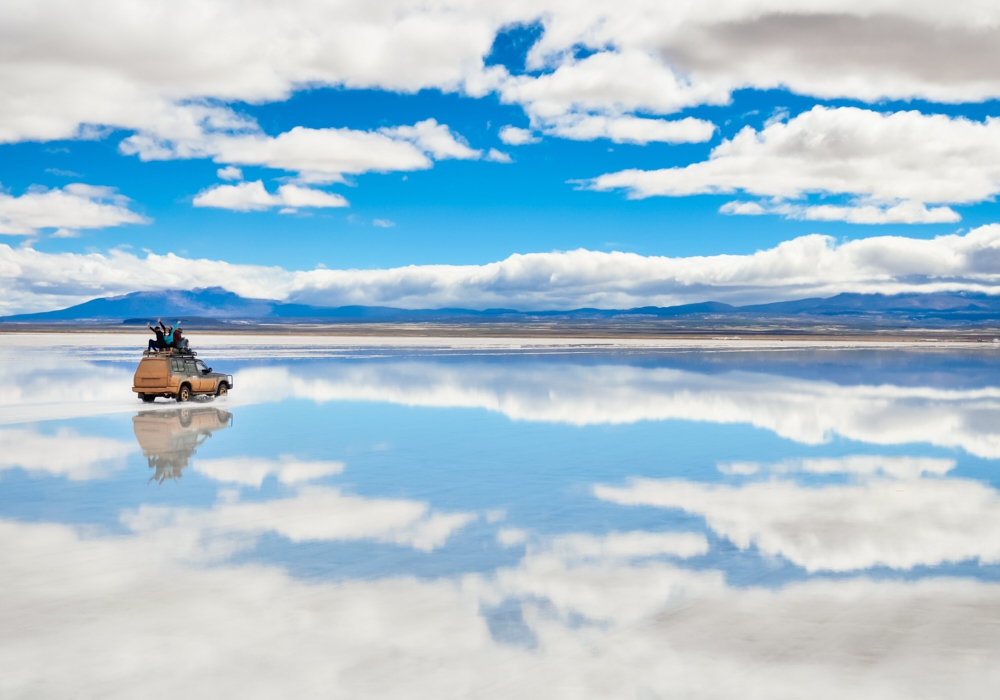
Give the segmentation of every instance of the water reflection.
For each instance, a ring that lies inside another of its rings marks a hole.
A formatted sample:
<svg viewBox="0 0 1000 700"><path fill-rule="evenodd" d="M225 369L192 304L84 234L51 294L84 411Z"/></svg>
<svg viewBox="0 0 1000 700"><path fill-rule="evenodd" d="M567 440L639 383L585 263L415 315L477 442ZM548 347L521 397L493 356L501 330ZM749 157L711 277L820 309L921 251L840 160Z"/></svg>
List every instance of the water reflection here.
<svg viewBox="0 0 1000 700"><path fill-rule="evenodd" d="M810 355L791 352L754 364L736 353L720 354L703 363L675 353L645 359L567 357L560 360L514 356L505 358L328 360L269 365L245 364L235 372L241 388L227 399L227 406L251 405L297 399L318 403L357 401L416 407L477 408L499 413L514 420L580 426L629 424L643 421L690 420L710 423L751 425L805 445L822 444L838 437L879 445L920 443L959 448L983 458L1000 458L1000 391L990 357L933 354L926 356L932 367L921 369L918 352L894 369L887 357L830 353L822 370L805 371ZM10 423L134 411L136 399L121 388L130 381L131 366L78 361L55 366L44 359L18 362L16 368L0 363L0 380L11 390L0 397L0 422Z"/></svg>
<svg viewBox="0 0 1000 700"><path fill-rule="evenodd" d="M11 425L0 430L0 685L2 697L222 697L640 697L987 698L1000 680L995 660L1000 653L1000 494L994 461L1000 454L1000 380L987 366L909 358L902 370L847 353L819 371L799 354L763 361L737 357L412 358L247 363L238 369L240 392L223 403L136 411L134 398L119 408L107 385L79 401L67 398L66 387L93 367L53 368L40 359L37 373L1 370L19 389L3 398ZM181 489L143 488L147 467L157 482L186 475ZM36 420L47 406L58 406L59 422ZM100 364L107 381L128 370Z"/></svg>
<svg viewBox="0 0 1000 700"><path fill-rule="evenodd" d="M148 465L154 472L149 480L160 483L169 479L179 479L198 448L215 432L232 426L233 416L230 411L209 407L153 411L142 411L132 418L133 431Z"/></svg>

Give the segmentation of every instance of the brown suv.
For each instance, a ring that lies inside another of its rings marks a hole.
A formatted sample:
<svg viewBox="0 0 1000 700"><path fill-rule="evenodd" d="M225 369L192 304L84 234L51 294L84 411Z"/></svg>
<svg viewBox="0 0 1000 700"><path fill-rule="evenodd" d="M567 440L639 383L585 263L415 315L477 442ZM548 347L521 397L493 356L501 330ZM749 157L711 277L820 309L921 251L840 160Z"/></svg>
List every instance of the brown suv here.
<svg viewBox="0 0 1000 700"><path fill-rule="evenodd" d="M173 398L180 402L188 401L193 395L208 395L223 396L233 387L233 376L214 372L201 361L190 355L151 355L142 358L135 373L133 390L141 400L148 403L154 401L157 396Z"/></svg>

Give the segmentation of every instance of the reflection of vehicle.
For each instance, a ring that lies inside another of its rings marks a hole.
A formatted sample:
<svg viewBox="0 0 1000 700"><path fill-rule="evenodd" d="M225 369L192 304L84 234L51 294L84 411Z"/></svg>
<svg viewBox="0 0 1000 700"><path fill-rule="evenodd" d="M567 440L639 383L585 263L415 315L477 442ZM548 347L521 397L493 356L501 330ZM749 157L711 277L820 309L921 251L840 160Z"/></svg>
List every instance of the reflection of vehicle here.
<svg viewBox="0 0 1000 700"><path fill-rule="evenodd" d="M155 469L155 474L149 479L161 483L166 479L179 478L183 469L187 467L197 448L215 431L231 427L233 416L227 411L210 407L155 411L142 411L133 417L133 430L150 468Z"/></svg>
<svg viewBox="0 0 1000 700"><path fill-rule="evenodd" d="M135 373L133 391L146 403L154 401L157 396L174 397L179 401L186 401L195 395L225 395L233 386L233 376L214 372L202 361L186 355L173 356L151 355L142 358Z"/></svg>

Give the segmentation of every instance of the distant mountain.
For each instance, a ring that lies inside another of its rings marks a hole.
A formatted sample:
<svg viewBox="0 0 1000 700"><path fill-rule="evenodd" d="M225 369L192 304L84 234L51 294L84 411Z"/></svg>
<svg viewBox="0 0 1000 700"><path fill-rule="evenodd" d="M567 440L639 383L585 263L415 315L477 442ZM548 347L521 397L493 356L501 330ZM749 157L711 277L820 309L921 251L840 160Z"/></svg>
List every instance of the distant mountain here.
<svg viewBox="0 0 1000 700"><path fill-rule="evenodd" d="M982 294L958 293L887 295L842 294L829 298L814 298L739 307L717 302L707 302L667 307L643 307L621 310L584 308L571 310L523 311L508 309L475 310L456 308L413 310L375 306L322 307L241 297L220 287L135 293L98 299L57 311L1 317L0 322L46 323L53 322L119 322L140 324L160 317L166 322L184 318L190 325L215 325L239 322L289 323L311 321L331 323L398 322L461 322L569 320L590 321L609 319L639 321L643 319L725 321L762 321L788 319L801 322L882 323L896 324L917 321L940 323L958 323L1000 321L1000 298Z"/></svg>

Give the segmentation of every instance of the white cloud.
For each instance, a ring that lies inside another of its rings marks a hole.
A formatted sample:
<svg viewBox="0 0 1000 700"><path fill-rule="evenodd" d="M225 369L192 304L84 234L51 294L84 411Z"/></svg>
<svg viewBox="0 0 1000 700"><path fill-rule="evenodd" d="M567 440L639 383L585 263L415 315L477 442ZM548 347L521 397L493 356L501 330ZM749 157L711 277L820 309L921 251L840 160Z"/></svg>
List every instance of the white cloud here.
<svg viewBox="0 0 1000 700"><path fill-rule="evenodd" d="M808 380L774 374L741 371L707 374L662 368L642 368L614 365L534 367L518 363L507 367L471 362L460 366L414 361L382 363L379 367L346 365L299 373L290 367L244 368L235 374L240 389L229 397L228 404L254 404L294 398L322 403L337 401L385 402L408 406L477 408L496 412L516 421L549 422L580 426L673 420L750 425L804 445L821 445L837 437L873 445L929 444L944 448L956 448L986 459L1000 459L1000 389L993 387L959 389L937 386L900 386L888 382L872 385L826 380ZM80 355L127 360L135 356L135 338L126 336L114 342L106 336L79 336L68 347L58 338L8 337L5 348L20 347L16 362L0 362L0 423L17 423L135 411L136 400L115 389L130 382L131 368L121 363L83 362ZM851 474L881 474L904 477L909 469L932 475L947 473L951 460L897 460L879 456L842 460L837 467ZM250 340L201 336L198 343L219 360L261 357L262 350ZM322 349L296 341L284 346L267 341L266 356L307 357L339 355L342 347L325 343ZM811 472L830 473L823 461L806 460L770 466L767 473ZM723 473L748 475L764 468L759 464L720 465Z"/></svg>
<svg viewBox="0 0 1000 700"><path fill-rule="evenodd" d="M788 121L772 122L759 132L749 127L714 148L708 160L686 166L651 171L629 170L598 176L586 186L601 191L624 188L632 198L741 192L780 200L776 204L763 207L737 201L723 208L724 213L758 214L767 211L810 220L841 220L856 223L921 223L957 221L958 215L948 207L925 208L924 204L966 204L988 200L1000 191L1000 119L988 118L982 122L942 115L925 115L915 111L884 113L850 107L830 108L818 106ZM851 206L802 206L780 203L781 199L798 198L814 193L858 196L861 201Z"/></svg>
<svg viewBox="0 0 1000 700"><path fill-rule="evenodd" d="M627 308L649 305L663 306L709 300L750 303L832 295L847 292L891 294L909 292L965 291L997 293L1000 282L1000 225L988 225L967 232L920 239L897 236L879 236L838 243L829 236L806 235L752 254L675 258L582 250L554 253L515 254L502 261L483 265L426 265L377 270L316 269L304 271L183 258L173 255L139 257L120 249L104 254L49 253L0 245L0 307L10 312L66 306L99 296L151 289L186 289L219 285L245 296L333 306L357 304L425 308L439 307L549 309L590 307ZM246 208L264 206L251 197L263 192L270 207L294 185L285 185L275 197L254 183L219 186L230 197L219 203Z"/></svg>
<svg viewBox="0 0 1000 700"><path fill-rule="evenodd" d="M515 146L537 143L541 141L540 137L535 136L532 130L506 125L499 130L499 137L504 144Z"/></svg>
<svg viewBox="0 0 1000 700"><path fill-rule="evenodd" d="M675 480L634 479L625 487L595 486L596 497L623 505L644 505L681 509L705 517L708 526L743 550L755 545L764 555L780 555L809 571L852 571L877 566L903 569L976 559L985 564L1000 562L1000 544L994 535L1000 525L1000 494L980 481L952 478L919 478L926 465L890 465L883 474L900 474L901 478L875 476L855 463L838 468L830 459L824 460L821 473L849 472L859 476L859 483L804 486L780 479L734 486ZM863 462L878 464L878 458L867 457Z"/></svg>
<svg viewBox="0 0 1000 700"><path fill-rule="evenodd" d="M509 154L494 148L490 148L484 159L491 162L496 162L508 164L514 162Z"/></svg>
<svg viewBox="0 0 1000 700"><path fill-rule="evenodd" d="M176 555L182 544L146 531L130 536L88 537L65 525L0 521L0 551L7 575L0 577L0 616L11 622L0 629L0 654L5 694L68 698L87 688L102 696L166 698L264 697L436 697L607 698L610 687L619 696L696 696L708 700L741 697L895 700L917 697L992 698L996 684L998 585L954 577L916 581L875 581L864 578L804 582L771 589L727 585L720 571L690 571L666 564L623 560L565 561L549 552L533 554L491 576L345 578L337 581L297 580L276 566L191 565ZM490 606L511 601L536 645L528 650L492 637L487 621Z"/></svg>
<svg viewBox="0 0 1000 700"><path fill-rule="evenodd" d="M277 207L287 207L291 208L306 207L320 208L349 206L347 200L340 195L294 185L283 185L278 188L277 194L270 194L266 190L261 180L250 182L242 182L235 185L217 185L198 194L193 201L194 206L221 208L237 211L259 211Z"/></svg>
<svg viewBox="0 0 1000 700"><path fill-rule="evenodd" d="M546 543L543 551L551 552L563 560L601 560L632 559L668 555L686 558L707 554L709 549L708 540L700 533L656 533L641 531L613 532L600 537L591 535L577 534L556 536Z"/></svg>
<svg viewBox="0 0 1000 700"><path fill-rule="evenodd" d="M281 101L297 89L327 86L414 92L428 88L480 96L496 90L505 101L520 104L538 126L558 117L623 117L635 112L665 115L693 105L728 103L733 90L785 88L804 94L875 101L886 97L951 102L979 101L1000 96L1000 11L987 3L880 3L876 8L856 0L820 0L816 2L736 0L725 5L667 4L630 0L614 4L552 0L500 3L477 0L448 0L430 5L416 0L393 0L383 3L344 2L329 6L298 0L285 3L245 2L234 13L230 0L175 4L151 3L123 16L109 10L108 0L39 0L31 14L16 7L0 9L6 51L0 66L0 141L41 140L95 136L103 125L139 131L146 145L132 144L151 157L158 141L221 125L239 129L242 118L217 103ZM528 66L541 74L510 76L503 67L482 65L499 30L542 20L543 34L528 56ZM596 52L581 59L573 58L578 46Z"/></svg>
<svg viewBox="0 0 1000 700"><path fill-rule="evenodd" d="M220 179L227 180L243 180L243 173L241 169L234 166L227 166L217 170L217 175Z"/></svg>
<svg viewBox="0 0 1000 700"><path fill-rule="evenodd" d="M930 386L858 385L806 380L772 374L735 371L711 375L667 369L642 369L612 365L502 368L470 363L460 368L420 362L400 362L371 367L348 367L324 373L299 374L284 368L248 369L238 374L242 395L266 397L265 401L291 397L323 403L333 401L371 401L413 406L479 408L494 411L515 420L561 423L573 425L624 424L647 420L686 420L720 424L745 424L773 432L783 438L810 445L823 444L836 437L877 445L926 444L961 449L983 458L1000 458L1000 431L994 427L1000 416L1000 388L957 390ZM895 463L891 458L874 458L883 474L899 475L919 464L928 474L940 474L949 461ZM823 464L808 462L795 468L820 471ZM848 463L861 474L863 462Z"/></svg>
<svg viewBox="0 0 1000 700"><path fill-rule="evenodd" d="M326 86L415 92L429 87L478 97L497 90L505 101L520 104L537 124L565 115L617 117L633 113L668 114L693 105L728 103L733 90L787 88L803 94L873 101L888 98L959 102L1000 97L998 10L987 3L962 2L941 6L925 3L881 3L875 8L855 0L804 2L738 0L724 5L664 4L627 0L610 9L605 3L546 0L540 3L451 0L433 4L409 0L382 3L344 2L329 6L301 0L284 3L246 2L234 13L230 0L174 4L151 3L123 16L110 11L106 0L40 0L31 14L16 7L0 9L6 51L0 65L0 141L94 137L102 124L142 132L148 156L158 141L225 124L238 129L243 119L217 103L281 101L296 89ZM542 74L511 76L501 67L482 64L500 28L543 20L543 33L529 55L528 67ZM572 56L580 46L596 52L579 60Z"/></svg>
<svg viewBox="0 0 1000 700"><path fill-rule="evenodd" d="M295 484L309 481L323 477L342 473L345 464L335 461L301 461L291 456L284 456L278 460L256 457L238 457L195 460L193 466L194 471L217 481L260 487L266 477L274 475L282 484Z"/></svg>
<svg viewBox="0 0 1000 700"><path fill-rule="evenodd" d="M375 227L384 228L388 228L395 227L396 224L392 221L387 219L377 219L373 219L372 224Z"/></svg>
<svg viewBox="0 0 1000 700"><path fill-rule="evenodd" d="M111 188L75 183L51 190L39 187L30 188L26 193L16 197L0 191L0 234L17 235L33 235L44 229L57 228L57 235L70 235L80 229L95 229L132 223L137 224L149 223L148 219L128 209L130 200Z"/></svg>
<svg viewBox="0 0 1000 700"><path fill-rule="evenodd" d="M510 78L501 85L500 92L503 101L522 104L533 121L543 125L552 120L567 116L594 113L620 115L637 110L657 114L666 114L700 104L722 104L728 101L729 93L726 87L709 82L694 84L681 77L668 65L647 50L626 50L620 51L601 51L581 60L564 60L551 72L536 76L521 76Z"/></svg>
<svg viewBox="0 0 1000 700"><path fill-rule="evenodd" d="M476 160L483 157L482 151L470 148L463 138L432 118L411 125L368 131L341 128L316 129L297 127L273 137L265 134L253 123L240 122L238 131L208 129L202 125L174 134L169 133L143 132L127 138L121 144L122 153L138 155L143 160L212 157L216 162L270 167L298 173L300 181L312 183L341 182L344 176L369 172L411 171L430 168L434 164L430 158ZM219 172L242 172L234 166L232 171L222 168Z"/></svg>
<svg viewBox="0 0 1000 700"><path fill-rule="evenodd" d="M394 139L402 139L411 142L424 152L428 153L438 160L447 159L479 159L482 155L481 151L470 148L463 138L456 136L446 125L440 124L434 119L428 119L411 126L404 126L380 129L380 133L384 134Z"/></svg>
<svg viewBox="0 0 1000 700"><path fill-rule="evenodd" d="M135 444L109 438L82 435L71 429L63 428L52 434L42 434L33 429L13 428L0 431L0 470L19 468L34 474L44 473L55 476L64 476L73 481L105 478L111 471L123 469L127 455L137 450Z"/></svg>
<svg viewBox="0 0 1000 700"><path fill-rule="evenodd" d="M763 206L756 202L732 201L721 206L719 212L726 214L747 215L778 214L790 219L829 221L845 221L850 223L871 224L902 223L912 224L919 223L952 223L960 220L960 215L947 206L927 208L922 202L905 201L892 205L863 204L859 203L847 206L829 205L814 205L810 206L786 203L767 203Z"/></svg>
<svg viewBox="0 0 1000 700"><path fill-rule="evenodd" d="M432 511L427 503L409 500L370 498L342 494L339 489L312 486L300 488L295 495L287 498L248 502L230 501L220 502L209 510L152 506L145 505L122 516L123 522L136 533L154 533L160 539L194 543L192 554L211 556L247 546L263 533L274 533L294 542L367 540L400 545L428 552L442 547L449 537L476 519L473 513L445 513ZM240 474L238 465L224 462L209 465L206 476L248 485L258 485L265 476L260 464L250 467L254 472L252 481L249 473ZM329 472L332 463L297 463L288 470L277 471L290 483L311 479Z"/></svg>
<svg viewBox="0 0 1000 700"><path fill-rule="evenodd" d="M644 145L649 142L686 143L696 143L710 140L716 128L711 122L689 117L681 120L673 121L626 116L616 117L585 115L570 115L551 120L546 127L546 132L564 138L576 140L593 140L599 138L607 138L616 143L628 143Z"/></svg>

